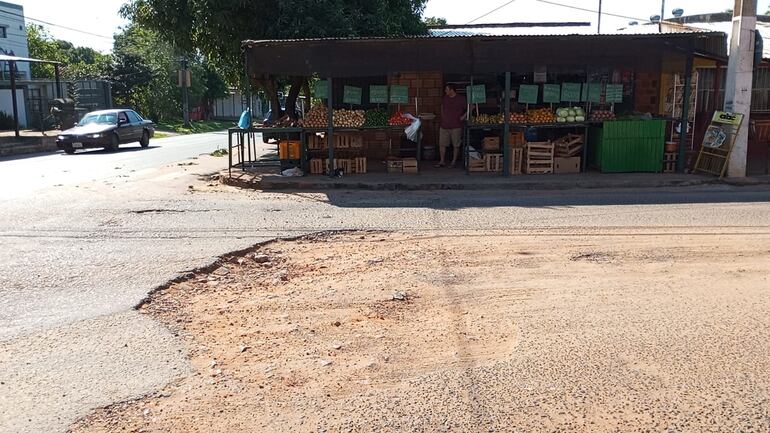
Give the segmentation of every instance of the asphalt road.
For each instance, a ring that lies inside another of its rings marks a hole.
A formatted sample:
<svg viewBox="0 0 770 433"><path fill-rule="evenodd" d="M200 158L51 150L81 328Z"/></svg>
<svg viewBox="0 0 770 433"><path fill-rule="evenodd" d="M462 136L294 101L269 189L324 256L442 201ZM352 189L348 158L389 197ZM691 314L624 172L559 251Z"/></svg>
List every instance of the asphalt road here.
<svg viewBox="0 0 770 433"><path fill-rule="evenodd" d="M644 190L446 192L394 192L266 193L240 191L209 182L208 175L226 167L226 158L196 157L226 145L226 134L208 134L154 141L152 149L66 156L59 154L0 161L0 245L0 394L0 432L62 431L93 408L148 393L190 370L180 342L168 331L131 309L153 288L186 271L213 261L218 256L271 238L323 230L360 229L455 233L458 237L471 230L519 229L523 232L584 233L612 236L622 233L711 233L725 227L744 233L770 233L770 187L710 186Z"/></svg>
<svg viewBox="0 0 770 433"><path fill-rule="evenodd" d="M117 170L128 173L152 169L190 157L211 153L219 148L227 148L227 132L212 133L188 136L178 136L151 140L150 146L143 150L138 143L121 145L119 152L110 152L100 149L91 149L78 152L74 155L67 155L61 152L31 155L0 159L0 185L5 185L0 191L0 200L7 198L23 197L35 191L60 185L74 185L80 183L99 180L115 176Z"/></svg>

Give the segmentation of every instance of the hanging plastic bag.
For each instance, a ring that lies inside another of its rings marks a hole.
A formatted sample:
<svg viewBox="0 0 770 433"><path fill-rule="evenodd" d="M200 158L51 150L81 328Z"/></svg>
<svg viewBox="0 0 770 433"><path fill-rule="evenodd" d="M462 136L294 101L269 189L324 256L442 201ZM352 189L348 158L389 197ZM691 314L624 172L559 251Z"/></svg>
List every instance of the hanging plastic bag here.
<svg viewBox="0 0 770 433"><path fill-rule="evenodd" d="M238 123L238 125L240 129L248 129L251 125L251 115L250 110L251 109L247 108L243 112Z"/></svg>
<svg viewBox="0 0 770 433"><path fill-rule="evenodd" d="M409 141L417 142L419 136L421 125L421 121L417 118L410 114L406 113L402 115L411 120L412 123L405 130L406 135Z"/></svg>

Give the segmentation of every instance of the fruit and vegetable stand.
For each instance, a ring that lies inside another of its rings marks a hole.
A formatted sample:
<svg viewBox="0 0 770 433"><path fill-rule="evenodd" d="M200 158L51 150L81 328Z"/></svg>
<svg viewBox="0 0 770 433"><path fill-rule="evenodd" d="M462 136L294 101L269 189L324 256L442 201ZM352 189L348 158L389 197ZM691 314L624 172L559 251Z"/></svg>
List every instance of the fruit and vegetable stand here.
<svg viewBox="0 0 770 433"><path fill-rule="evenodd" d="M406 135L417 142L414 159L420 160L422 130L410 127L421 114L413 85L394 84L393 76L409 73L425 74L439 72L443 83L458 83L468 99L469 119L465 128L464 164L467 172L485 171L511 174L585 171L589 162L606 171L618 169L633 171L652 169L652 159L663 161L662 147L666 136L643 136L649 145L642 151L631 145L628 137L619 137L616 132L626 124L616 118L615 104L623 104L625 114L641 104L634 99L634 84L612 73L618 70L652 74L690 68L694 57L725 60L727 47L724 33L684 32L667 34L559 35L518 36L469 36L409 38L359 38L253 41L244 41L247 76L254 79L267 76L312 77L317 86L313 106L299 123L288 128L269 129L270 133L300 134L300 162L305 172L334 174L336 166L357 173L366 171L364 145L356 134L371 132ZM384 166L411 172L413 161L386 159ZM625 149L625 159L642 159L637 166L613 164L612 155L621 155ZM653 118L635 121L657 131L662 120ZM426 98L440 99L441 94L425 94ZM296 156L296 152L283 151L283 155Z"/></svg>

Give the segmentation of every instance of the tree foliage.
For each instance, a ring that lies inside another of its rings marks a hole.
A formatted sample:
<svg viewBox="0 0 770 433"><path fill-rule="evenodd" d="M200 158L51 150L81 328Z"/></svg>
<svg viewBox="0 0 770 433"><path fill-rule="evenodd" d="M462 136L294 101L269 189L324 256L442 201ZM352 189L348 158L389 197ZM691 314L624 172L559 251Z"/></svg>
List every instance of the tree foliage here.
<svg viewBox="0 0 770 433"><path fill-rule="evenodd" d="M70 42L54 39L45 27L33 24L27 24L27 34L30 57L45 60L57 61L64 64L61 69L62 78L71 80L90 79L99 79L104 77L110 63L110 56L102 54L90 48L84 47L76 47ZM32 78L45 78L52 79L56 76L54 66L43 64L31 64L31 70Z"/></svg>
<svg viewBox="0 0 770 433"><path fill-rule="evenodd" d="M427 26L443 26L447 25L447 21L446 18L440 17L426 17L424 21Z"/></svg>
<svg viewBox="0 0 770 433"><path fill-rule="evenodd" d="M182 101L181 90L178 86L178 71L181 66L182 54L154 31L134 25L129 25L115 37L112 66L110 70L114 99L117 105L132 107L153 119L159 121L171 120L180 118L182 113ZM215 99L225 96L228 89L220 75L199 54L188 59L192 77L192 86L189 90L189 99L192 106L202 105L206 108L211 106Z"/></svg>
<svg viewBox="0 0 770 433"><path fill-rule="evenodd" d="M243 57L241 45L243 40L328 37L389 36L426 34L427 28L421 17L427 0L285 0L281 1L255 0L132 0L122 8L122 14L136 24L156 31L160 36L185 52L200 52L221 71L232 83L239 82L243 76ZM280 77L253 77L253 83L267 91L276 106ZM291 77L284 81L291 82L293 87L287 102L287 111L292 114L299 88L306 84L308 77Z"/></svg>

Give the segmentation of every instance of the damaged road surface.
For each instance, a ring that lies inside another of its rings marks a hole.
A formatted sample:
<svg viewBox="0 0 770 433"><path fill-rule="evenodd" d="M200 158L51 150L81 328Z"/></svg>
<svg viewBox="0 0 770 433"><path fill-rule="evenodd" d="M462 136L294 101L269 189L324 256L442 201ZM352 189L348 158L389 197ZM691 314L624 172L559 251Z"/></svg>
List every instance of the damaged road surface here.
<svg viewBox="0 0 770 433"><path fill-rule="evenodd" d="M140 313L161 322L182 339L192 367L188 375L147 397L101 408L72 426L75 433L128 431L157 432L478 432L623 432L768 431L770 427L770 333L767 265L770 261L770 234L733 229L706 237L697 233L618 229L595 234L484 232L422 236L414 234L348 233L272 243L240 256L228 256L208 272L199 272L151 294Z"/></svg>

